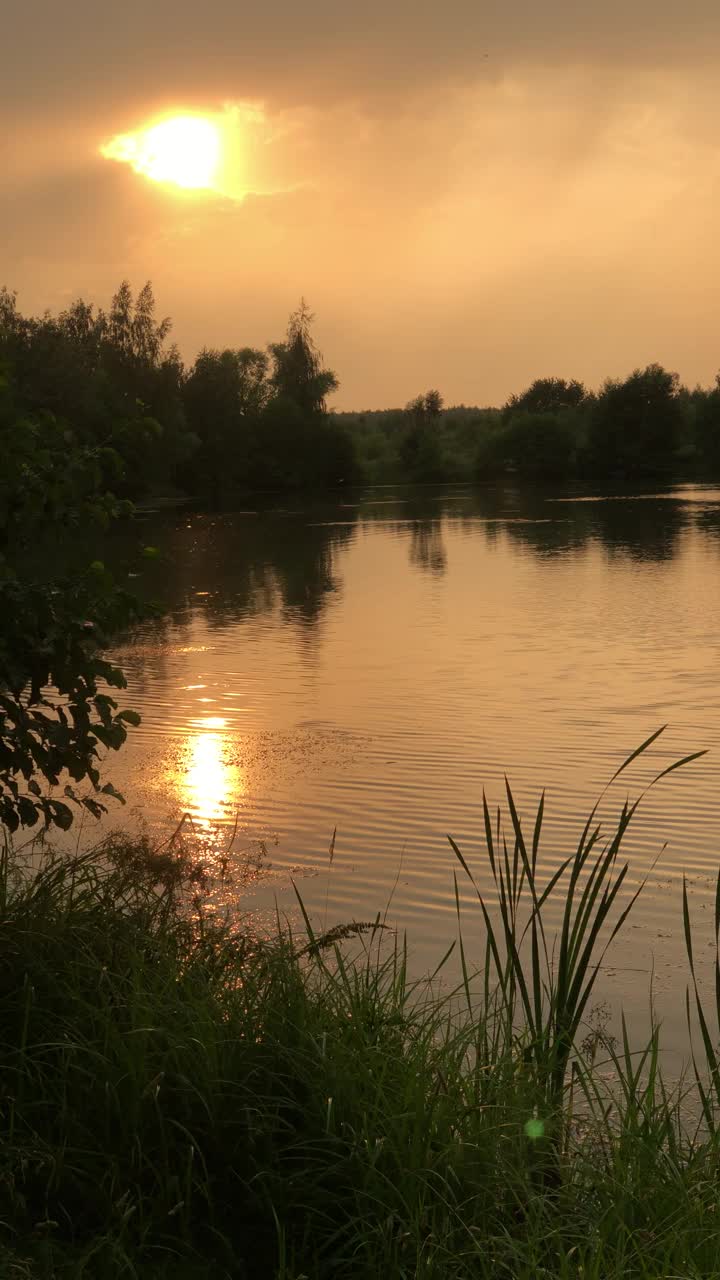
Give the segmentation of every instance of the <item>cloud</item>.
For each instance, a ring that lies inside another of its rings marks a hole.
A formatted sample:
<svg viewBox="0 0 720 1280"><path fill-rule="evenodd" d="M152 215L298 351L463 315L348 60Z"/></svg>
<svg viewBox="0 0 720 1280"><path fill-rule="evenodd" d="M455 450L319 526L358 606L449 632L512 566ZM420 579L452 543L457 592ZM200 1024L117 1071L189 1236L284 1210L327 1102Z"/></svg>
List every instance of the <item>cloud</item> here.
<svg viewBox="0 0 720 1280"><path fill-rule="evenodd" d="M282 333L287 313L304 292L317 312L319 341L340 377L342 405L402 403L430 381L453 400L496 402L540 373L555 372L597 381L649 359L664 359L689 381L710 379L719 360L714 337L720 267L715 225L720 179L716 125L720 95L712 60L720 32L720 5L689 0L682 8L649 0L595 5L559 0L473 1L382 0L351 6L325 0L246 7L229 0L161 0L98 5L96 0L36 0L14 8L3 24L7 60L0 88L6 128L1 275L21 289L21 304L41 310L82 291L103 303L125 274L140 286L149 276L189 359L201 344L262 344ZM201 193L173 193L97 156L100 143L171 110L235 114L232 199Z"/></svg>
<svg viewBox="0 0 720 1280"><path fill-rule="evenodd" d="M4 44L13 56L7 57L0 91L9 109L73 109L100 102L110 111L140 100L159 108L177 94L189 109L200 99L264 100L275 106L327 103L352 97L363 102L384 100L417 89L501 76L518 67L604 67L619 74L628 69L711 65L720 31L720 10L713 0L688 0L681 6L669 0L607 0L602 6L586 0L491 0L447 0L442 6L431 0L364 0L363 4L338 4L336 0L277 0L271 5L238 5L236 0L153 0L126 0L122 5L94 0L38 0L13 7L4 20Z"/></svg>

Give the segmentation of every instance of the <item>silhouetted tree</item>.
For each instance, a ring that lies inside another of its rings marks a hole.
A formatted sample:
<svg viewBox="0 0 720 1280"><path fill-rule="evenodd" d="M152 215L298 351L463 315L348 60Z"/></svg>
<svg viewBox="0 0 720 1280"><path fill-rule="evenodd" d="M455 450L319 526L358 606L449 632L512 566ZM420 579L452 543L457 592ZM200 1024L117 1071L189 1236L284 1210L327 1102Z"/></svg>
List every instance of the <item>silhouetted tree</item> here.
<svg viewBox="0 0 720 1280"><path fill-rule="evenodd" d="M540 413L518 412L485 433L479 445L475 474L482 480L491 479L507 471L534 482L567 480L575 474L579 445L579 425L575 414L569 410L556 413Z"/></svg>
<svg viewBox="0 0 720 1280"><path fill-rule="evenodd" d="M327 396L339 386L335 374L325 366L312 334L313 317L304 299L289 318L285 338L262 351L249 347L202 351L188 373L170 339L170 320L158 317L150 283L136 295L124 280L105 312L79 298L57 316L26 317L19 311L14 293L0 289L0 366L12 391L16 415L31 422L29 451L38 451L46 428L52 455L58 433L67 430L78 447L90 450L105 473L102 483L116 493L130 497L179 484L195 494L278 488L317 488L359 478L372 481L405 480L427 483L476 478L487 480L507 472L535 481L627 477L701 468L714 474L720 469L720 388L690 392L658 364L635 372L624 381L607 381L596 397L579 380L540 378L498 410L457 407L445 410L440 392L431 388L401 409L350 414L327 413Z"/></svg>
<svg viewBox="0 0 720 1280"><path fill-rule="evenodd" d="M670 472L674 463L682 429L682 409L679 397L680 389L679 377L657 364L651 364L643 370L636 370L624 381L607 380L593 405L589 416L587 462L591 474L639 476Z"/></svg>
<svg viewBox="0 0 720 1280"><path fill-rule="evenodd" d="M228 487L248 485L250 478L250 457L259 416L267 404L271 391L269 380L269 359L265 352L248 347L237 350L202 350L184 384L184 402L188 425L199 441L198 453L192 460L192 479L189 475L186 482L197 491L198 486L208 485L216 492Z"/></svg>
<svg viewBox="0 0 720 1280"><path fill-rule="evenodd" d="M276 395L294 403L304 414L325 414L327 396L338 387L338 380L333 372L323 368L322 357L313 340L311 327L314 317L303 298L298 309L291 314L288 324L286 340L282 343L271 344L269 349L273 360L271 383Z"/></svg>
<svg viewBox="0 0 720 1280"><path fill-rule="evenodd" d="M714 389L707 392L699 391L693 394L695 444L700 460L704 467L713 474L720 472L720 375L717 375Z"/></svg>
<svg viewBox="0 0 720 1280"><path fill-rule="evenodd" d="M444 402L440 392L436 390L431 390L426 393L418 396L407 404L405 411L406 416L413 426L424 426L430 423L437 423L441 417Z"/></svg>
<svg viewBox="0 0 720 1280"><path fill-rule="evenodd" d="M507 421L518 412L527 412L535 414L551 413L556 414L565 409L576 409L588 396L583 384L576 380L567 381L561 378L541 378L536 380L520 396L512 395L503 407L502 412L503 419Z"/></svg>
<svg viewBox="0 0 720 1280"><path fill-rule="evenodd" d="M356 448L348 432L322 414L307 414L294 402L279 396L271 398L259 418L250 464L250 471L253 487L271 489L317 489L342 483L350 483L357 478Z"/></svg>
<svg viewBox="0 0 720 1280"><path fill-rule="evenodd" d="M327 415L325 397L339 386L335 373L324 368L322 357L314 342L311 331L313 316L303 299L298 309L290 315L285 342L272 344L268 347L271 363L269 383L271 393L258 418L250 466L251 479L255 486L273 488L318 488L343 482L350 482L357 477L356 450L348 432Z"/></svg>
<svg viewBox="0 0 720 1280"><path fill-rule="evenodd" d="M446 469L438 429L442 420L443 398L437 390L431 390L409 402L404 411L405 429L399 449L399 459L403 479L424 483L440 482L446 477Z"/></svg>
<svg viewBox="0 0 720 1280"><path fill-rule="evenodd" d="M79 300L57 316L25 317L18 310L14 295L4 291L0 297L0 348L18 410L33 415L50 414L70 428L78 441L87 446L110 446L122 461L123 475L114 479L125 493L137 494L154 485L171 482L176 468L194 444L185 426L182 399L183 366L177 349L166 345L170 325L168 320L157 321L151 285L146 285L134 301L129 284L123 281L107 313Z"/></svg>
<svg viewBox="0 0 720 1280"><path fill-rule="evenodd" d="M506 427L505 449L519 475L535 480L565 480L574 473L577 449L576 425L569 413L519 413L512 417Z"/></svg>

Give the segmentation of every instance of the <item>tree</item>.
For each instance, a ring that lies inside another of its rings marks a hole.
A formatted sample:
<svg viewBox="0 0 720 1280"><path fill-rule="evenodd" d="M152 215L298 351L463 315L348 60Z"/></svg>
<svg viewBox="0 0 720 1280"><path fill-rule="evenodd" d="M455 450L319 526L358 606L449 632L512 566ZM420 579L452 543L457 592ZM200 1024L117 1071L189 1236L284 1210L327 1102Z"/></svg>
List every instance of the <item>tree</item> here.
<svg viewBox="0 0 720 1280"><path fill-rule="evenodd" d="M314 317L303 298L298 309L290 315L285 342L272 344L269 349L273 362L271 381L275 395L291 401L304 413L314 415L326 413L326 397L338 388L338 380L333 372L323 368L322 357L315 344L311 332Z"/></svg>
<svg viewBox="0 0 720 1280"><path fill-rule="evenodd" d="M555 414L518 412L509 419L489 427L483 434L479 444L476 465L477 479L484 481L510 471L519 477L534 482L566 481L575 474L578 451L578 424L574 414L564 411Z"/></svg>
<svg viewBox="0 0 720 1280"><path fill-rule="evenodd" d="M682 430L681 388L678 375L668 371L658 364L651 364L643 370L636 369L625 381L607 380L591 407L588 428L587 465L592 473L632 477L667 473L674 464Z"/></svg>
<svg viewBox="0 0 720 1280"><path fill-rule="evenodd" d="M562 412L554 413L525 413L515 414L504 427L504 450L506 458L511 462L518 475L537 481L557 481L567 479L574 473L577 448L576 428L571 415Z"/></svg>
<svg viewBox="0 0 720 1280"><path fill-rule="evenodd" d="M720 375L717 375L714 388L708 391L698 391L693 394L695 420L694 421L696 446L700 458L710 472L715 474L720 471Z"/></svg>
<svg viewBox="0 0 720 1280"><path fill-rule="evenodd" d="M405 413L412 425L421 427L440 420L443 408L443 398L438 390L432 390L420 395L406 405Z"/></svg>
<svg viewBox="0 0 720 1280"><path fill-rule="evenodd" d="M139 494L152 485L166 484L193 447L193 440L186 428L182 399L183 365L176 347L166 345L171 322L155 319L155 302L149 282L134 299L128 282L123 282L112 300L109 311L96 310L80 298L58 316L24 317L18 310L15 296L0 290L0 354L11 377L17 410L32 415L51 413L58 420L71 424L74 437L86 446L111 446L123 462L123 476L116 476L116 487L128 494Z"/></svg>
<svg viewBox="0 0 720 1280"><path fill-rule="evenodd" d="M578 381L552 377L536 379L520 396L511 395L501 411L505 422L520 411L537 414L550 413L555 414L565 409L577 409L588 396L584 385Z"/></svg>
<svg viewBox="0 0 720 1280"><path fill-rule="evenodd" d="M431 390L409 402L404 411L405 430L400 443L399 456L404 478L421 483L442 482L446 477L446 468L438 435L438 427L442 417L443 399L438 390Z"/></svg>
<svg viewBox="0 0 720 1280"><path fill-rule="evenodd" d="M269 380L269 359L265 352L247 347L239 350L203 350L197 358L184 386L184 402L188 426L199 441L198 453L193 459L193 473L196 484L198 475L216 489L249 482L249 462L253 435L257 433L258 420L268 401L271 391Z"/></svg>
<svg viewBox="0 0 720 1280"><path fill-rule="evenodd" d="M255 487L316 488L354 480L357 472L356 448L349 434L327 415L326 397L339 386L335 373L323 367L323 359L313 340L310 328L314 318L303 299L298 309L290 315L285 342L272 344L268 348L271 364L269 383L271 392L257 420L257 432L254 437L249 474Z"/></svg>

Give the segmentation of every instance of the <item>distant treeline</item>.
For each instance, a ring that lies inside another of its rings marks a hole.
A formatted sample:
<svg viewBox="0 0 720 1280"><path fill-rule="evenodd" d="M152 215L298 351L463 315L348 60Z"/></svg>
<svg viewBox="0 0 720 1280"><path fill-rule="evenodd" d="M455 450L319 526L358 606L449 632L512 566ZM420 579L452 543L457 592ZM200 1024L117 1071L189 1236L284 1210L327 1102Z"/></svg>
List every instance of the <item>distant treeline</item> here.
<svg viewBox="0 0 720 1280"><path fill-rule="evenodd" d="M101 504L106 493L120 498L179 491L202 497L220 497L244 490L321 489L343 483L491 480L506 473L536 481L601 481L716 473L720 468L720 381L710 390L684 388L676 375L655 364L592 392L575 380L542 378L498 409L445 408L439 391L427 391L402 409L362 413L329 413L325 399L339 386L335 374L326 368L312 338L312 316L303 302L290 318L285 338L264 348L204 349L189 368L169 341L170 321L157 319L152 288L148 283L136 297L124 282L105 311L79 300L58 315L23 316L12 293L0 289L0 531L12 523L14 506L22 506L24 522L34 502L43 520L66 508L69 497Z"/></svg>
<svg viewBox="0 0 720 1280"><path fill-rule="evenodd" d="M600 482L716 475L720 470L720 377L712 389L682 387L678 376L654 363L622 380L608 380L594 393L578 381L551 377L537 380L521 394L513 396L500 408L445 407L437 390L418 397L403 410L334 415L352 435L361 474L368 482L411 480L422 483L471 480L491 481L505 475L534 482Z"/></svg>

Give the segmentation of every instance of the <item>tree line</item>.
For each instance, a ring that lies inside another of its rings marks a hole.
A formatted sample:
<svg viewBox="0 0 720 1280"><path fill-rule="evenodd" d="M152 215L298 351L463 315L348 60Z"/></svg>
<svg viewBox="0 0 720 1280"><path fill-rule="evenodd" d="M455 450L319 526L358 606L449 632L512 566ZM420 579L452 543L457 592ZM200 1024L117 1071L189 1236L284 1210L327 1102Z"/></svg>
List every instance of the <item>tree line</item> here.
<svg viewBox="0 0 720 1280"><path fill-rule="evenodd" d="M684 388L677 375L655 363L592 391L576 380L542 378L498 408L445 407L439 391L427 391L400 409L362 413L329 413L326 400L339 387L337 376L325 366L312 336L312 316L304 301L290 317L284 338L265 347L204 348L187 368L171 338L171 321L158 318L151 284L135 295L124 281L106 310L78 300L57 315L24 316L11 292L0 289L0 437L5 463L0 479L0 531L13 522L13 511L34 502L46 520L63 507L68 495L97 503L176 491L219 500L241 491L319 489L358 482L486 481L509 474L535 481L619 481L694 473L710 475L720 470L720 379L712 389Z"/></svg>
<svg viewBox="0 0 720 1280"><path fill-rule="evenodd" d="M347 432L327 414L326 396L338 386L334 373L325 369L312 337L312 316L304 302L290 317L285 338L262 349L203 350L190 368L185 368L176 347L169 342L170 320L157 318L155 301L150 283L135 296L124 281L106 311L78 300L57 316L25 317L8 289L0 290L0 431L12 463L0 483L0 524L12 517L12 506L26 504L28 483L45 499L45 515L52 515L56 487L134 498L173 489L210 497L235 489L323 487L355 478L353 450Z"/></svg>
<svg viewBox="0 0 720 1280"><path fill-rule="evenodd" d="M411 480L423 483L474 480L487 483L506 477L538 483L574 482L589 485L687 477L712 477L720 473L720 376L712 389L683 387L677 375L654 363L621 379L609 379L595 392L579 381L553 377L536 379L524 392L511 396L501 408L476 409L463 406L445 408L437 390L415 398L405 409L340 415L356 442L361 473L371 482Z"/></svg>

